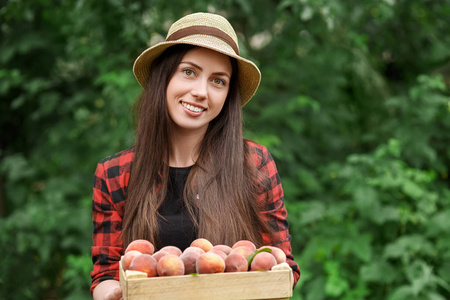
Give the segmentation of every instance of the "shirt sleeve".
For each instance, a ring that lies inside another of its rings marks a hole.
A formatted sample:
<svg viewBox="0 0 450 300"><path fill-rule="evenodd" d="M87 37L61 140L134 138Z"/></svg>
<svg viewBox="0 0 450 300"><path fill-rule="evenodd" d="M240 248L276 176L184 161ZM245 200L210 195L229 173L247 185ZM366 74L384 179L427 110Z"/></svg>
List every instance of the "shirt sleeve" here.
<svg viewBox="0 0 450 300"><path fill-rule="evenodd" d="M91 293L98 284L105 280L112 279L119 280L119 263L123 250L123 245L120 237L121 233L122 217L117 210L113 198L111 190L111 184L108 177L108 170L106 170L104 164L100 162L97 166L94 177L92 210L93 224L93 235L92 258L94 267L91 273L92 282L91 287Z"/></svg>
<svg viewBox="0 0 450 300"><path fill-rule="evenodd" d="M291 236L289 233L289 224L287 218L287 211L284 204L284 195L279 174L276 167L275 161L265 146L261 146L256 148L256 160L259 172L259 186L258 201L262 210L262 220L267 223L272 232L263 232L263 244L280 248L284 251L287 257L287 262L293 270L294 280L294 287L300 278L300 270L299 266L294 260L291 245Z"/></svg>

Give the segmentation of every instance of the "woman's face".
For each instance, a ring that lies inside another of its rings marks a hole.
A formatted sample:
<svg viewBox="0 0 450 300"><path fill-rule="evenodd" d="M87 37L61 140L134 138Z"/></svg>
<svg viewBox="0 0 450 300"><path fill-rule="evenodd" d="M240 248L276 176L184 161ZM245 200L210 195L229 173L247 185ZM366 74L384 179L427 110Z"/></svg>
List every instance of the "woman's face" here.
<svg viewBox="0 0 450 300"><path fill-rule="evenodd" d="M196 47L185 54L169 82L167 89L167 103L169 115L174 123L177 130L202 133L206 132L209 122L215 118L221 111L227 97L232 73L232 68L229 56L204 48Z"/></svg>

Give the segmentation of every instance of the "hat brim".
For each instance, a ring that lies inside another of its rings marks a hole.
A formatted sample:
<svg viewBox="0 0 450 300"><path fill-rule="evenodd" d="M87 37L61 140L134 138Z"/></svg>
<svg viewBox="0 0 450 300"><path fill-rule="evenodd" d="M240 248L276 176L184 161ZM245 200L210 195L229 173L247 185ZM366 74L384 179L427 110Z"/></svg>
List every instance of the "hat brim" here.
<svg viewBox="0 0 450 300"><path fill-rule="evenodd" d="M134 61L133 70L134 74L139 84L145 89L149 79L149 68L152 62L168 48L171 46L179 44L187 44L210 49L234 58L237 60L238 66L238 71L239 89L241 97L241 106L244 106L253 96L256 92L259 86L261 78L261 73L254 63L236 54L201 43L186 41L166 41L157 44L143 51L139 57Z"/></svg>

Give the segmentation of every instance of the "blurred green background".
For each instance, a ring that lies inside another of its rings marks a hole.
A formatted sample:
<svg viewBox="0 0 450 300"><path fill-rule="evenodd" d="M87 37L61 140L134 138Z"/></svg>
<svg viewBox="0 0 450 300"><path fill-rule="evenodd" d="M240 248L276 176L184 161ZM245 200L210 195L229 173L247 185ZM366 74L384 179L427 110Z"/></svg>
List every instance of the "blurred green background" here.
<svg viewBox="0 0 450 300"><path fill-rule="evenodd" d="M186 1L149 0L143 1L121 0L90 1L86 0L2 0L0 11L0 107L1 125L0 150L0 299L89 299L90 269L92 179L97 162L104 157L131 146L135 138L129 108L141 90L132 73L132 64L141 51L164 38L170 23L189 12L203 11L216 12L227 17L238 32L242 54L256 62L263 74L260 90L244 109L246 136L267 146L275 158L283 183L291 228L293 251L303 273L291 299L314 300L333 299L450 300L450 185L448 177L450 162L450 0L290 0L280 1L258 0Z"/></svg>

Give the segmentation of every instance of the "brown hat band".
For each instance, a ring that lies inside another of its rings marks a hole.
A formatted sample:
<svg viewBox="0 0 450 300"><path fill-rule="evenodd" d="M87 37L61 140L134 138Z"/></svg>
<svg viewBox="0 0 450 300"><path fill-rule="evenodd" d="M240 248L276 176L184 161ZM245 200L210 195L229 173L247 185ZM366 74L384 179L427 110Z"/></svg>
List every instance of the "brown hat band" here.
<svg viewBox="0 0 450 300"><path fill-rule="evenodd" d="M221 30L213 27L203 26L192 26L184 28L178 30L169 36L167 37L166 41L174 41L190 35L194 35L201 34L213 36L219 38L228 44L234 51L239 56L239 50L237 45L233 39Z"/></svg>

